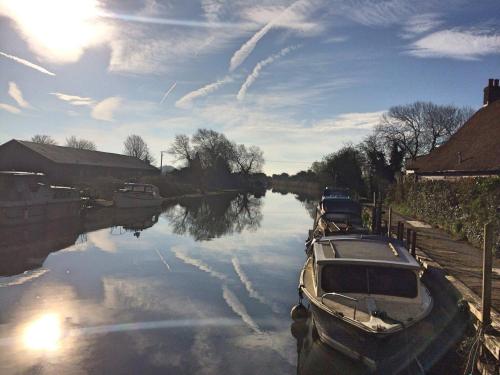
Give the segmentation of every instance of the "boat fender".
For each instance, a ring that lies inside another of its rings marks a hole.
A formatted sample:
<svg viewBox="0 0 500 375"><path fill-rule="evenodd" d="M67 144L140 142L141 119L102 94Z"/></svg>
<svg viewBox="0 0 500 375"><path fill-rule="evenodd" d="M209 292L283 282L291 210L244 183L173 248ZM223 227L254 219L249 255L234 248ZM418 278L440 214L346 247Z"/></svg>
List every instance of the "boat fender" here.
<svg viewBox="0 0 500 375"><path fill-rule="evenodd" d="M303 319L299 321L294 321L291 325L291 333L294 338L298 340L305 338L307 333L308 328L306 323Z"/></svg>
<svg viewBox="0 0 500 375"><path fill-rule="evenodd" d="M468 301L464 299L462 299L458 301L457 306L459 312L462 313L469 313L470 310Z"/></svg>
<svg viewBox="0 0 500 375"><path fill-rule="evenodd" d="M308 314L308 310L301 302L293 307L292 308L290 313L292 320L297 321L303 320L307 319Z"/></svg>

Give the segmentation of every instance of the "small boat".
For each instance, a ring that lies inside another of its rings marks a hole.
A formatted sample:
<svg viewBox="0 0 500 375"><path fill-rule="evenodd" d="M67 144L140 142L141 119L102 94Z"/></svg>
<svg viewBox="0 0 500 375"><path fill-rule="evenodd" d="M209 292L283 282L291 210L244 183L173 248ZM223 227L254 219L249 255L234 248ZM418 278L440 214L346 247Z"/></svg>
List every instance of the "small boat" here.
<svg viewBox="0 0 500 375"><path fill-rule="evenodd" d="M338 188L332 188L327 186L323 191L322 199L320 200L327 199L351 199L351 197L348 189Z"/></svg>
<svg viewBox="0 0 500 375"><path fill-rule="evenodd" d="M153 207L160 207L164 199L160 196L158 187L148 184L130 183L126 183L122 189L120 189L114 193L113 200L116 207L121 208L130 208Z"/></svg>
<svg viewBox="0 0 500 375"><path fill-rule="evenodd" d="M71 187L50 185L45 175L41 173L6 171L0 172L0 225L12 225L29 224L47 220L55 220L70 217L75 217L79 215L82 205L80 196L78 191Z"/></svg>
<svg viewBox="0 0 500 375"><path fill-rule="evenodd" d="M316 209L316 216L313 227L314 227L314 237L348 232L351 233L367 233L367 229L363 227L362 216L362 209L359 203L349 198L329 198L323 198Z"/></svg>
<svg viewBox="0 0 500 375"><path fill-rule="evenodd" d="M423 368L421 361L432 353L448 347L458 340L466 326L465 314L461 319L457 295L444 277L438 278L423 271L420 265L409 253L400 241L378 235L345 234L318 238L310 246L307 260L301 272L299 284L299 294L309 299L312 316L320 340L344 355L361 362L374 373L387 374L396 374L412 364ZM450 328L451 323L459 325L460 329L456 327Z"/></svg>

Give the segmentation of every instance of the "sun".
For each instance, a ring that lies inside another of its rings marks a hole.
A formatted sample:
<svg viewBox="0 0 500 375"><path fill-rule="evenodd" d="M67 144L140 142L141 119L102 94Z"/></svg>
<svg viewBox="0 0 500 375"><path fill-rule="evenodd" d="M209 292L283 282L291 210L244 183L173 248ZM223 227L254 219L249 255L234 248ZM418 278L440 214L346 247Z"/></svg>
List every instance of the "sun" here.
<svg viewBox="0 0 500 375"><path fill-rule="evenodd" d="M100 43L106 35L105 26L99 18L99 3L95 0L0 0L0 13L4 13L15 21L22 34L29 44L30 48L40 57L45 60L61 63L73 62L78 60L86 47Z"/></svg>
<svg viewBox="0 0 500 375"><path fill-rule="evenodd" d="M23 340L25 347L32 350L39 350L54 351L59 348L60 340L62 336L60 318L55 314L46 314L27 325L24 331Z"/></svg>

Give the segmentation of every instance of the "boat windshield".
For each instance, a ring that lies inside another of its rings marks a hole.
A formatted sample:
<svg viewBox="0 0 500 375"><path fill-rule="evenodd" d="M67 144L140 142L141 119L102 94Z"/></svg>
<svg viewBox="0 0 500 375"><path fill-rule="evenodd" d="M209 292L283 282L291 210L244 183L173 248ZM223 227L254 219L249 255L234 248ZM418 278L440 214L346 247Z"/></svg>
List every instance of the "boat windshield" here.
<svg viewBox="0 0 500 375"><path fill-rule="evenodd" d="M322 203L323 208L325 212L352 213L360 215L361 211L360 205L356 202L351 200L329 199L325 199Z"/></svg>
<svg viewBox="0 0 500 375"><path fill-rule="evenodd" d="M337 265L327 265L323 267L321 275L321 286L324 292L351 293L385 295L409 298L415 298L418 294L416 274L412 270L375 266L358 265L346 264L341 264Z"/></svg>

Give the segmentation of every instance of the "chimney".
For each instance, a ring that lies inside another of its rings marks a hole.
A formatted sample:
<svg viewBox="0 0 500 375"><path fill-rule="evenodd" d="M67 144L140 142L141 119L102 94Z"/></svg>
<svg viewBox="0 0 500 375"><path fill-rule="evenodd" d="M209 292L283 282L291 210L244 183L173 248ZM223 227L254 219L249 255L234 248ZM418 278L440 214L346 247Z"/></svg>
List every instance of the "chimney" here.
<svg viewBox="0 0 500 375"><path fill-rule="evenodd" d="M484 98L483 103L485 107L495 101L500 100L500 90L499 79L489 79L488 82L488 86L484 88Z"/></svg>

